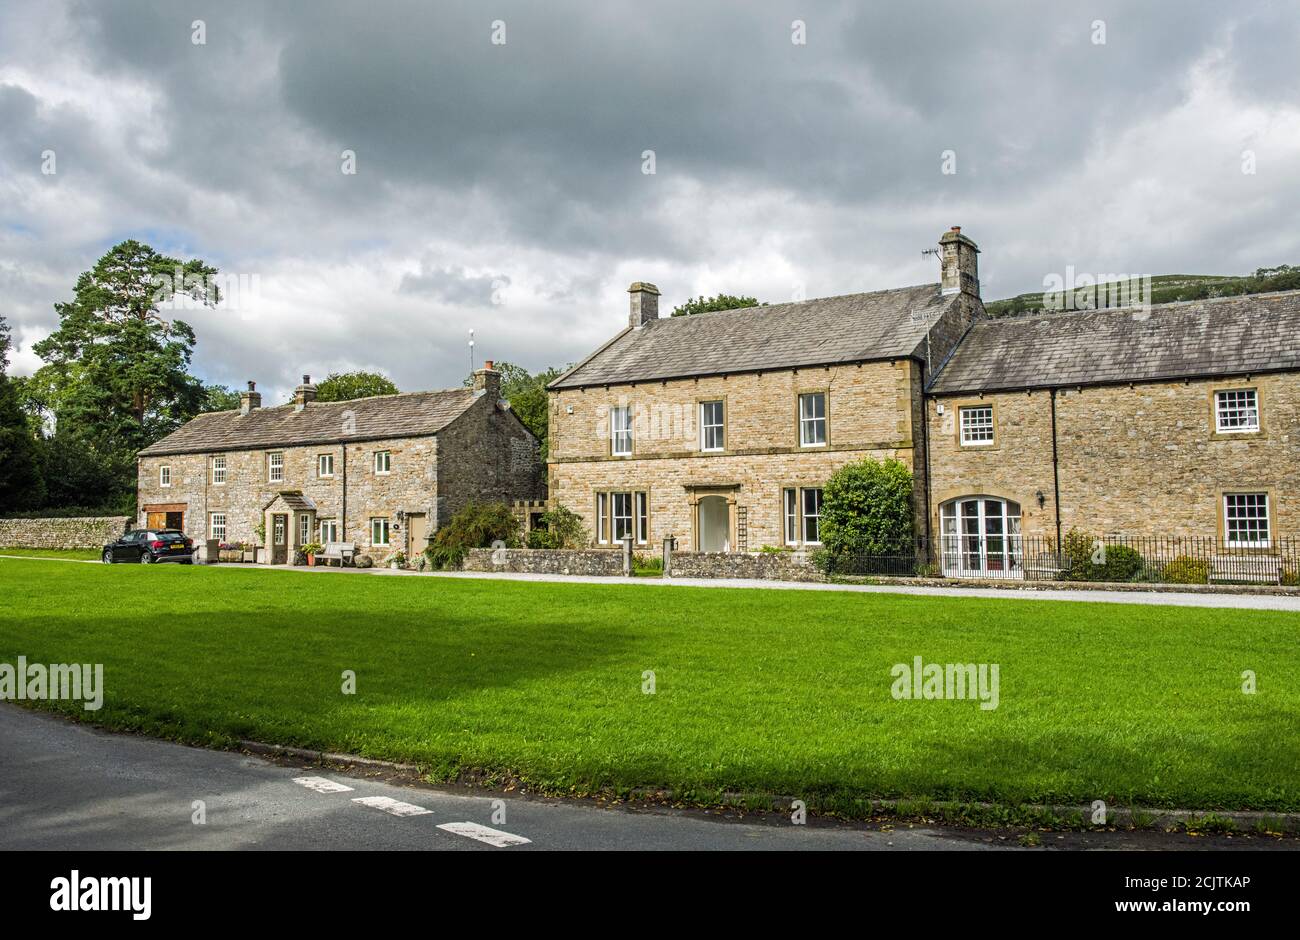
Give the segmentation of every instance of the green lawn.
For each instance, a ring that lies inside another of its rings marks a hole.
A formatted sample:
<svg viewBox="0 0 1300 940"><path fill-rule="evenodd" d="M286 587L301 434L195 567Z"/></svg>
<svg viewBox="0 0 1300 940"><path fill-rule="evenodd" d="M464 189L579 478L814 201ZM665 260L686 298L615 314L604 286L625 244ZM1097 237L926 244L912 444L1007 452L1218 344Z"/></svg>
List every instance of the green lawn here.
<svg viewBox="0 0 1300 940"><path fill-rule="evenodd" d="M102 550L96 549L47 549L0 547L0 555L83 560L94 560L99 559Z"/></svg>
<svg viewBox="0 0 1300 940"><path fill-rule="evenodd" d="M0 559L0 662L104 662L106 705L96 714L64 702L60 710L110 726L218 745L239 737L425 763L441 776L467 767L512 774L531 784L563 792L665 785L706 801L725 789L766 791L842 807L863 796L1079 802L1300 810L1300 615L1171 607L772 590L697 589L641 584L590 585L280 572L181 566L97 566ZM895 701L890 667L919 655L927 662L998 663L1001 707L986 711L972 701ZM340 694L341 672L357 673L357 695ZM1255 670L1259 693L1242 694L1240 673ZM642 694L644 670L656 672L657 694Z"/></svg>

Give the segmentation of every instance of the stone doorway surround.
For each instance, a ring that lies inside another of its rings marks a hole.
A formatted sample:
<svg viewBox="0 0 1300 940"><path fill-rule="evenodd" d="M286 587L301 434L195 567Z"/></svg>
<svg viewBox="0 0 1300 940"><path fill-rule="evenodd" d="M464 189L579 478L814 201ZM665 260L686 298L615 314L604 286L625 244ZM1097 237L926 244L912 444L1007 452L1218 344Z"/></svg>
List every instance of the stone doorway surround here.
<svg viewBox="0 0 1300 940"><path fill-rule="evenodd" d="M308 516L308 541L312 540L317 528L316 514L317 508L314 502L299 490L280 491L262 510L266 546L263 555L265 564L291 565L295 556L304 543L300 531L300 517ZM283 545L276 545L276 516L282 517L285 528Z"/></svg>
<svg viewBox="0 0 1300 940"><path fill-rule="evenodd" d="M701 502L710 497L718 497L725 500L727 519L726 546L734 552L737 543L737 496L741 483L699 483L684 485L688 495L692 525L692 550L703 551L702 542L703 532L701 514ZM704 513L708 513L710 503L705 503Z"/></svg>

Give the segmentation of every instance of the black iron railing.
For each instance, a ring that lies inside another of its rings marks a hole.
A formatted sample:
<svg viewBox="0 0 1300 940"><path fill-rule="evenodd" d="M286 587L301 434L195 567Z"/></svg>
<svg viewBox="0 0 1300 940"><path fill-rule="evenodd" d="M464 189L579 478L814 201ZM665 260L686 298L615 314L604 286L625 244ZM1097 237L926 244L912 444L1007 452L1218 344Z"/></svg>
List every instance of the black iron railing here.
<svg viewBox="0 0 1300 940"><path fill-rule="evenodd" d="M1215 537L1185 536L1090 536L1071 531L1058 543L1054 537L1012 534L948 535L932 539L919 537L880 546L880 550L867 554L825 554L821 562L830 574L848 576L936 577L1188 584L1265 584L1300 585L1300 538L1284 537L1244 543Z"/></svg>

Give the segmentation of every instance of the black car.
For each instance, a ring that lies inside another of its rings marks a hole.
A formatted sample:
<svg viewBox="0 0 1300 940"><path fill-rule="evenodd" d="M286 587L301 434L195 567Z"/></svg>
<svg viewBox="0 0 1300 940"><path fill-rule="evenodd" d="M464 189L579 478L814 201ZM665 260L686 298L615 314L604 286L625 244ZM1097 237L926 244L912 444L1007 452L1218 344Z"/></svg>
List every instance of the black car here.
<svg viewBox="0 0 1300 940"><path fill-rule="evenodd" d="M105 564L122 563L144 563L177 562L184 564L193 564L193 541L178 530L146 530L130 530L115 542L104 546L101 558Z"/></svg>

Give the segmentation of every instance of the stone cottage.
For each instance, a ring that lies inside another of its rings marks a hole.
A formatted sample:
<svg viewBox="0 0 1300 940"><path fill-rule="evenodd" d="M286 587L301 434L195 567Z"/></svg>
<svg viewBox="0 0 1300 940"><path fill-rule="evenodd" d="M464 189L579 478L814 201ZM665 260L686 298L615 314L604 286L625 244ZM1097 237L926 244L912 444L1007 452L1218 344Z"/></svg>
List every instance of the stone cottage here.
<svg viewBox="0 0 1300 940"><path fill-rule="evenodd" d="M1017 543L999 537L1004 532L1057 543L1072 527L1094 535L1213 539L1217 550L1238 553L1267 549L1300 531L1300 290L1124 309L1105 309L978 321L927 391L930 467L930 531L945 535L947 572L1015 569Z"/></svg>
<svg viewBox="0 0 1300 940"><path fill-rule="evenodd" d="M241 409L201 415L138 454L138 525L179 528L194 539L262 544L269 564L291 563L298 546L312 542L346 541L380 561L399 550L412 557L454 513L471 501L536 499L545 492L537 441L500 397L500 375L491 361L474 373L472 387L371 397L341 402L319 403L309 376L296 388L292 404L264 409L253 382L241 395Z"/></svg>
<svg viewBox="0 0 1300 940"><path fill-rule="evenodd" d="M627 535L646 547L673 534L682 550L743 551L768 546L817 546L823 483L838 467L865 457L902 459L913 471L916 532L945 547L942 566L950 572L1018 569L1023 535L1053 537L1073 527L1098 535L1216 537L1227 550L1266 546L1300 521L1300 292L993 320L983 311L974 242L956 227L940 238L941 281L937 284L660 320L655 285L634 282L627 327L550 385L550 498L583 515L598 546L613 546Z"/></svg>

